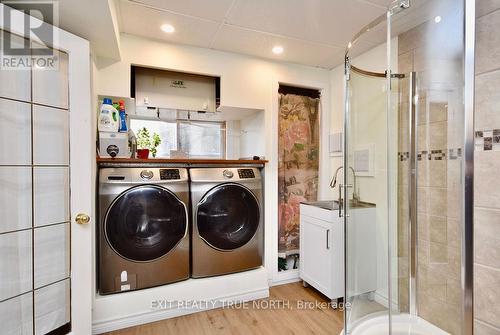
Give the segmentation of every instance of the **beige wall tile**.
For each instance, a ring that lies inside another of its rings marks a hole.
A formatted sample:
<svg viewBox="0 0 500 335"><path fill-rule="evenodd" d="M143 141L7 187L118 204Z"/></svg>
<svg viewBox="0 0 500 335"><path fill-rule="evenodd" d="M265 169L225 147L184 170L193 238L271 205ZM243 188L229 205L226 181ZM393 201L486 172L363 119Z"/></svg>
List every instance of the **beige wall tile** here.
<svg viewBox="0 0 500 335"><path fill-rule="evenodd" d="M447 211L447 197L448 191L444 188L429 188L428 193L429 191L429 214L431 215L440 216L444 215Z"/></svg>
<svg viewBox="0 0 500 335"><path fill-rule="evenodd" d="M447 245L442 243L430 242L430 263L446 263L448 260L448 252Z"/></svg>
<svg viewBox="0 0 500 335"><path fill-rule="evenodd" d="M430 219L428 214L424 213L418 213L417 216L418 239L429 241L429 221Z"/></svg>
<svg viewBox="0 0 500 335"><path fill-rule="evenodd" d="M428 196L429 192L428 188L424 187L418 187L417 191L418 195L417 200L417 208L418 212L424 213L428 212L429 203L429 199Z"/></svg>
<svg viewBox="0 0 500 335"><path fill-rule="evenodd" d="M474 311L476 319L483 321L492 325L495 327L500 328L500 320L498 316L500 315L500 270L480 265L475 265L474 270Z"/></svg>
<svg viewBox="0 0 500 335"><path fill-rule="evenodd" d="M398 58L398 72L402 74L405 74L410 72L413 71L413 53L414 52L410 51L403 54L400 54Z"/></svg>
<svg viewBox="0 0 500 335"><path fill-rule="evenodd" d="M442 244L447 243L447 222L446 217L438 216L430 216L429 219L429 225L430 241L433 242L441 243Z"/></svg>
<svg viewBox="0 0 500 335"><path fill-rule="evenodd" d="M418 307L419 315L426 320L441 328L446 328L447 324L448 317L446 308L446 304L441 301L437 299L432 295L419 294L418 301Z"/></svg>
<svg viewBox="0 0 500 335"><path fill-rule="evenodd" d="M427 159L427 155L423 155L422 159L418 161L417 162L417 185L421 186L421 187L425 186L429 186L429 182L430 176L429 177L430 169L429 167L431 162Z"/></svg>
<svg viewBox="0 0 500 335"><path fill-rule="evenodd" d="M496 10L500 9L500 0L480 0L476 1L476 17L480 17L490 13Z"/></svg>
<svg viewBox="0 0 500 335"><path fill-rule="evenodd" d="M427 160L429 168L428 169L428 186L444 188L447 187L447 159L441 160L434 160L429 161Z"/></svg>
<svg viewBox="0 0 500 335"><path fill-rule="evenodd" d="M431 123L428 126L428 133L429 131L428 138L429 138L428 145L431 150L439 149L443 150L447 148L448 144L448 131L447 133L448 126L447 121Z"/></svg>
<svg viewBox="0 0 500 335"><path fill-rule="evenodd" d="M500 210L495 210L476 208L475 212L474 235L477 242L474 246L475 248L475 262L484 265L500 269Z"/></svg>
<svg viewBox="0 0 500 335"><path fill-rule="evenodd" d="M448 112L448 106L447 102L430 102L429 105L429 122L436 122L445 121L447 120Z"/></svg>
<svg viewBox="0 0 500 335"><path fill-rule="evenodd" d="M476 74L494 70L500 68L500 35L498 32L498 27L500 24L500 11L496 11L480 18L476 22Z"/></svg>
<svg viewBox="0 0 500 335"><path fill-rule="evenodd" d="M455 218L447 218L447 243L449 247L461 247L462 234L461 225L461 221Z"/></svg>
<svg viewBox="0 0 500 335"><path fill-rule="evenodd" d="M500 152L486 151L475 151L475 161L474 172L475 176L474 185L474 190L475 206L481 207L498 208L500 207L500 192L498 172L500 169Z"/></svg>
<svg viewBox="0 0 500 335"><path fill-rule="evenodd" d="M474 335L500 335L500 329L484 323L478 320L474 320Z"/></svg>
<svg viewBox="0 0 500 335"><path fill-rule="evenodd" d="M451 304L460 305L462 302L462 295L461 284L460 280L450 279L448 279L446 285L446 298L448 303Z"/></svg>
<svg viewBox="0 0 500 335"><path fill-rule="evenodd" d="M476 76L475 85L475 126L476 130L483 130L500 129L500 113L498 112L500 107L500 90L498 89L500 86L500 71L494 71L496 72L487 73ZM500 68L500 60L499 63L498 61ZM500 27L500 22L498 24Z"/></svg>

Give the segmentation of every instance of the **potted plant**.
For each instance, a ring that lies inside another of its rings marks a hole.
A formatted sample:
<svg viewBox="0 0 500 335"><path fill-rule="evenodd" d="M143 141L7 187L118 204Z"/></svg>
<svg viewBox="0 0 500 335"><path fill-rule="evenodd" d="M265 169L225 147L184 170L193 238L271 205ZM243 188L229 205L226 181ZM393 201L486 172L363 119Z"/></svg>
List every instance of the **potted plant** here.
<svg viewBox="0 0 500 335"><path fill-rule="evenodd" d="M155 158L157 153L157 148L161 143L161 139L159 135L155 132L151 137L149 130L145 127L144 127L138 131L137 136L137 157L141 159L148 159L150 151L152 155Z"/></svg>

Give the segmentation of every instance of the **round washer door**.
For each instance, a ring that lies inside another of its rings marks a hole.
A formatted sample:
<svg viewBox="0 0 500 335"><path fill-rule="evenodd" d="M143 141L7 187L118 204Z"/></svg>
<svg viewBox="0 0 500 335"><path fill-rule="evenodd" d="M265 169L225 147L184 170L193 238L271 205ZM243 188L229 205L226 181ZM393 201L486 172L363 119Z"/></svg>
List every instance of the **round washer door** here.
<svg viewBox="0 0 500 335"><path fill-rule="evenodd" d="M153 185L142 185L130 189L119 195L110 206L106 215L104 229L106 238L112 249L122 257L134 261L145 262L157 259L165 255L176 246L185 235L187 230L187 212L185 204L180 201L178 197L165 188Z"/></svg>
<svg viewBox="0 0 500 335"><path fill-rule="evenodd" d="M243 246L250 241L255 234L259 226L260 216L260 211L259 204L254 194L247 188L238 184L222 184L208 191L198 205L197 212L197 226L200 237L211 246L217 249L227 251L233 250Z"/></svg>

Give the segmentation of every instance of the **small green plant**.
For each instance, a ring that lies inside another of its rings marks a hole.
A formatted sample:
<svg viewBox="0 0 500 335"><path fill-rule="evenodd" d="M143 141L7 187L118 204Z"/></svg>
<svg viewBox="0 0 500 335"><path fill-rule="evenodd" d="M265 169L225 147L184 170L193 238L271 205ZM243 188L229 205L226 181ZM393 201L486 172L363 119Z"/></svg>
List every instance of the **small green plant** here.
<svg viewBox="0 0 500 335"><path fill-rule="evenodd" d="M140 149L149 149L153 157L156 157L157 152L157 148L161 143L161 139L159 135L160 134L154 133L151 137L149 130L145 127L144 127L138 131L137 136L137 148Z"/></svg>

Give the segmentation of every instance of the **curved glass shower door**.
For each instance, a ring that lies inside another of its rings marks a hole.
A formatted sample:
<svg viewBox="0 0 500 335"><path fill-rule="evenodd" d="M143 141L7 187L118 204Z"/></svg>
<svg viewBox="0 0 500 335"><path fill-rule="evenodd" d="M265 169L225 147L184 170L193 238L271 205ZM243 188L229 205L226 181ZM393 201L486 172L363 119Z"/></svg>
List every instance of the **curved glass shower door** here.
<svg viewBox="0 0 500 335"><path fill-rule="evenodd" d="M344 172L344 199L349 199L346 203L346 275L346 303L349 303L345 321L348 332L367 317L375 315L388 317L389 312L387 304L389 291L389 284L387 279L388 267L388 215L387 144L388 138L386 81L385 74L375 75L357 70L354 66L348 67L349 77L347 81L346 90L349 111L346 120L346 144L345 167L349 168Z"/></svg>
<svg viewBox="0 0 500 335"><path fill-rule="evenodd" d="M344 180L342 187L345 230L346 289L345 334L354 335L387 334L472 335L471 277L472 273L471 200L468 174L472 170L465 159L471 155L471 145L474 135L470 125L472 109L466 110L467 103L471 106L472 86L465 83L466 53L465 4L473 0L416 0L394 2L388 12L363 29L349 44L346 59L344 133ZM372 49L365 47L370 44L379 46Z"/></svg>

